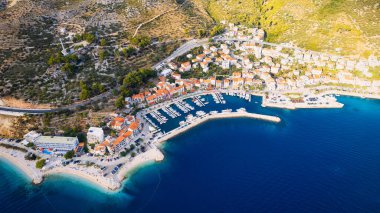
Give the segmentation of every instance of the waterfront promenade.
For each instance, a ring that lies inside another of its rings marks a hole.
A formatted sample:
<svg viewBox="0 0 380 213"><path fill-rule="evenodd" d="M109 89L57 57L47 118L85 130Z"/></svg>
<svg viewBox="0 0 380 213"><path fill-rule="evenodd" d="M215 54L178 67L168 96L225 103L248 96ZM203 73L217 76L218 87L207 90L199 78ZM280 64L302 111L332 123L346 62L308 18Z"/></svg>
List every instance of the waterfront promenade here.
<svg viewBox="0 0 380 213"><path fill-rule="evenodd" d="M194 118L195 119L191 121L184 125L170 131L162 135L156 142L158 145L177 135L178 135L200 124L213 119L235 118L246 118L259 119L277 123L278 123L282 120L278 117L274 116L251 113L240 111L242 112L225 112L213 114L207 114L203 116Z"/></svg>

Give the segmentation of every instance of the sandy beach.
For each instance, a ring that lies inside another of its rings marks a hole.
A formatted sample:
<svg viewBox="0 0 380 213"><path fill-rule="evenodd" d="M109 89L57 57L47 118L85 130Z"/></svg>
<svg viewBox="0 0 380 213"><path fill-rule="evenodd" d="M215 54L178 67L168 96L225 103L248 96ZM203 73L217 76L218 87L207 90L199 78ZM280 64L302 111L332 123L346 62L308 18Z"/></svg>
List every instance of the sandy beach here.
<svg viewBox="0 0 380 213"><path fill-rule="evenodd" d="M69 166L65 167L56 167L52 169L45 172L44 171L44 176L61 174L68 175L81 178L85 180L87 180L105 189L110 190L115 190L119 188L120 188L121 184L113 179L104 177L100 175L98 171L93 168L87 168L89 167L84 168L72 167ZM86 171L82 170L85 169Z"/></svg>
<svg viewBox="0 0 380 213"><path fill-rule="evenodd" d="M147 163L152 162L156 162L161 161L164 159L164 155L163 154L160 150L156 148L152 148L152 149L140 154L135 157L129 162L122 166L117 175L117 179L118 178L120 182L125 178L127 174L136 168Z"/></svg>
<svg viewBox="0 0 380 213"><path fill-rule="evenodd" d="M8 149L0 147L0 157L5 159L11 163L13 165L17 167L31 179L33 183L38 184L42 182L43 178L42 179L42 174L39 170L35 168L35 161L28 161L24 159L24 157L25 153L16 150Z"/></svg>

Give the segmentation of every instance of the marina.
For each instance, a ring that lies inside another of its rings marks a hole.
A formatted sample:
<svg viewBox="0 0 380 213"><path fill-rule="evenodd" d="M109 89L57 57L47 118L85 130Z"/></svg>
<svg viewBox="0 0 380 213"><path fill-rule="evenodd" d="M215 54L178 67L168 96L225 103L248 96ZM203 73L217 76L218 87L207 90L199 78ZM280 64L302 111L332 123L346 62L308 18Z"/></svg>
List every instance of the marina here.
<svg viewBox="0 0 380 213"><path fill-rule="evenodd" d="M268 116L256 113L256 111L260 111L264 110L265 114L265 108L262 108L258 103L261 97L257 96L254 96L255 103L246 102L251 100L251 95L247 93L232 93L212 92L176 100L172 102L162 104L142 116L153 127L151 131L154 131L154 142L163 140L163 138L167 138L168 135L177 134L174 132L182 132L185 127L198 125L206 120L220 118L227 118L244 117L267 120L273 122L280 122L280 118L276 116ZM166 115L164 116L161 112L162 111Z"/></svg>
<svg viewBox="0 0 380 213"><path fill-rule="evenodd" d="M259 119L271 122L278 123L282 120L279 117L267 115L253 113L249 113L243 108L239 108L236 112L232 112L231 108L223 111L219 113L209 113L207 114L201 111L197 112L197 116L190 115L186 117L186 122L182 122L182 124L178 127L166 133L161 135L157 140L156 143L161 143L171 138L188 130L189 129L209 120L213 119L232 118L246 118Z"/></svg>

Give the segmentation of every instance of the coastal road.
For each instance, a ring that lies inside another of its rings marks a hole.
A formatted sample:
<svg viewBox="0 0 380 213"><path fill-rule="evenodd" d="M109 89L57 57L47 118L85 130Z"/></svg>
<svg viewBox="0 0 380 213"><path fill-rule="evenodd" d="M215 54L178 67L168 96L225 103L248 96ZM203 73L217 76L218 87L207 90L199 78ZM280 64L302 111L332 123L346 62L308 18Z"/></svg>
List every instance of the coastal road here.
<svg viewBox="0 0 380 213"><path fill-rule="evenodd" d="M169 56L153 66L152 69L156 70L160 68L166 63L168 63L177 57L178 57L186 53L192 49L196 47L198 47L208 43L208 38L204 39L194 39L187 42L181 46L176 50Z"/></svg>
<svg viewBox="0 0 380 213"><path fill-rule="evenodd" d="M67 110L72 110L81 107L108 97L112 96L112 92L108 91L97 96L91 98L85 101L80 102L70 105L62 107L57 108L43 109L38 109L36 108L32 109L22 108L10 107L0 106L0 114L17 116L21 116L25 114L42 114L52 112L57 112ZM187 42L181 46L176 50L169 56L163 60L152 67L152 69L156 70L160 68L163 64L167 63L191 50L192 49L208 43L208 38L204 39L194 39Z"/></svg>

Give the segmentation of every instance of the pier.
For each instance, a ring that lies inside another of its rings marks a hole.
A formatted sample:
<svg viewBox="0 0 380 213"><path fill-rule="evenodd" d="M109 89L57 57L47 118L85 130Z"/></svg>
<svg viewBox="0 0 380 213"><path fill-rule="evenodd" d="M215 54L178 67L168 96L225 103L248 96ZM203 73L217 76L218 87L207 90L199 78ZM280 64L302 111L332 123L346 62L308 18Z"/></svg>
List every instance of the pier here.
<svg viewBox="0 0 380 213"><path fill-rule="evenodd" d="M221 94L222 93L217 92L216 93L212 93L212 96L214 100L217 104L225 104L226 102Z"/></svg>
<svg viewBox="0 0 380 213"><path fill-rule="evenodd" d="M180 100L175 103L175 104L179 109L185 113L187 113L192 110L194 110L194 107L187 103L182 100Z"/></svg>
<svg viewBox="0 0 380 213"><path fill-rule="evenodd" d="M150 112L151 116L155 119L161 124L162 124L166 123L168 119L159 112L158 111L157 109L156 111L154 111Z"/></svg>
<svg viewBox="0 0 380 213"><path fill-rule="evenodd" d="M185 122L185 124L162 135L155 143L159 144L165 141L194 127L200 124L213 119L235 118L248 118L264 120L276 123L278 123L282 120L279 117L275 116L266 115L253 113L249 113L242 110L237 111L239 112L224 111L226 112L218 113L206 114L202 116L198 117L193 117L195 118L190 121L192 122Z"/></svg>
<svg viewBox="0 0 380 213"><path fill-rule="evenodd" d="M198 107L202 107L205 106L205 102L204 104L201 99L200 100L199 96L195 96L193 100L193 101Z"/></svg>

